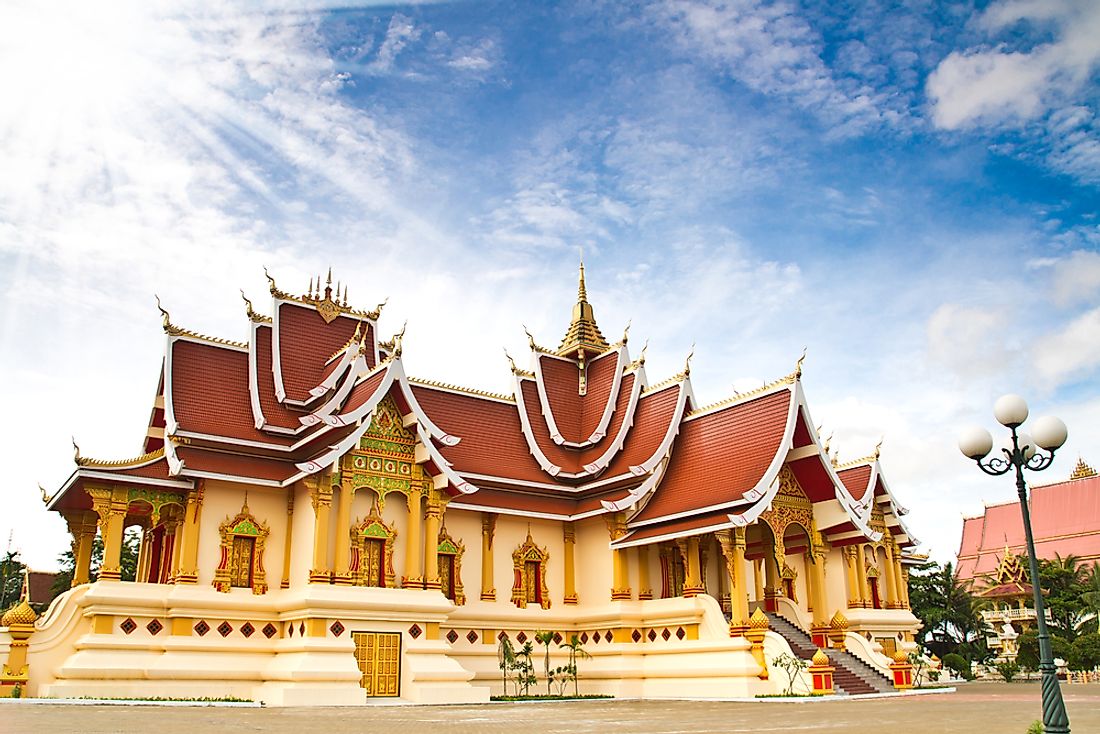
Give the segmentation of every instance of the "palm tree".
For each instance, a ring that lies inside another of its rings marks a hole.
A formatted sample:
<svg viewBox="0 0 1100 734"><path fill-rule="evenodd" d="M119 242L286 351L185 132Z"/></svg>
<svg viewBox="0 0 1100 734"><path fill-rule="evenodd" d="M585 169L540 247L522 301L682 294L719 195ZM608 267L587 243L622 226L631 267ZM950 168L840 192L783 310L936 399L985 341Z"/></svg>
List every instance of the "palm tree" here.
<svg viewBox="0 0 1100 734"><path fill-rule="evenodd" d="M577 659L591 659L592 656L583 648L577 635L573 634L568 642L560 643L559 647L564 647L569 649L569 661L568 665L569 673L573 680L574 684L574 695L579 697L579 690L577 664Z"/></svg>
<svg viewBox="0 0 1100 734"><path fill-rule="evenodd" d="M516 659L515 651L510 639L506 634L502 632L499 637L497 651L498 659L498 663L502 673L502 683L503 697L508 695L507 689L508 671L514 667Z"/></svg>
<svg viewBox="0 0 1100 734"><path fill-rule="evenodd" d="M1085 590L1081 595L1082 600L1085 604L1098 623L1098 629L1100 629L1100 563L1092 566L1085 583Z"/></svg>
<svg viewBox="0 0 1100 734"><path fill-rule="evenodd" d="M538 643L543 645L545 649L544 664L544 669L547 685L547 696L552 695L551 685L552 683L552 677L550 668L549 647L553 640L553 631L536 631L535 638Z"/></svg>

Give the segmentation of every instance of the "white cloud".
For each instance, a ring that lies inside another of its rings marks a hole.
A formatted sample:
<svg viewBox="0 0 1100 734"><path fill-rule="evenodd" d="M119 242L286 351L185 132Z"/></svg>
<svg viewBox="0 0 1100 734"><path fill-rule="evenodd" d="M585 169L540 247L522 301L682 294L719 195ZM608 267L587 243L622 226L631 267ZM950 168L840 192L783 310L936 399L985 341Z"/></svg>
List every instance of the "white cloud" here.
<svg viewBox="0 0 1100 734"><path fill-rule="evenodd" d="M1041 380L1058 385L1068 380L1090 373L1100 366L1100 308L1096 308L1077 317L1057 332L1038 339L1034 348L1034 364Z"/></svg>
<svg viewBox="0 0 1100 734"><path fill-rule="evenodd" d="M927 328L928 352L933 361L948 368L956 374L965 378L976 378L1004 371L1007 363L1017 356L1006 340L1012 320L1007 312L998 308L962 306L956 303L944 303L933 312L928 321Z"/></svg>
<svg viewBox="0 0 1100 734"><path fill-rule="evenodd" d="M1088 303L1100 300L1100 253L1084 250L1078 250L1065 257L1052 263L1052 280L1053 298L1056 304L1065 306L1083 302Z"/></svg>
<svg viewBox="0 0 1100 734"><path fill-rule="evenodd" d="M392 72L397 57L406 46L420 38L422 31L416 27L411 18L398 13L392 16L384 39L380 47L375 60L367 66L367 70L372 73L381 74Z"/></svg>

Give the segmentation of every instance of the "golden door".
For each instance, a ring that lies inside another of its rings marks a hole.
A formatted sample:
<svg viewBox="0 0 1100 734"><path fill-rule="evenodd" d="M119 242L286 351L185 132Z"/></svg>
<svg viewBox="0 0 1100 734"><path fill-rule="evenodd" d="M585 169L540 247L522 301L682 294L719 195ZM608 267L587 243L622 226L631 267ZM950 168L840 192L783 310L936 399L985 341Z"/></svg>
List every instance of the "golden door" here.
<svg viewBox="0 0 1100 734"><path fill-rule="evenodd" d="M376 697L399 696L400 656L400 633L362 632L353 632L356 660L362 675L361 686L365 691L367 696Z"/></svg>
<svg viewBox="0 0 1100 734"><path fill-rule="evenodd" d="M241 587L250 588L252 584L252 572L255 538L247 536L235 535L233 540L229 570L230 570L230 585L234 587Z"/></svg>
<svg viewBox="0 0 1100 734"><path fill-rule="evenodd" d="M541 592L540 563L536 561L527 561L524 566L526 599L526 603L541 603Z"/></svg>

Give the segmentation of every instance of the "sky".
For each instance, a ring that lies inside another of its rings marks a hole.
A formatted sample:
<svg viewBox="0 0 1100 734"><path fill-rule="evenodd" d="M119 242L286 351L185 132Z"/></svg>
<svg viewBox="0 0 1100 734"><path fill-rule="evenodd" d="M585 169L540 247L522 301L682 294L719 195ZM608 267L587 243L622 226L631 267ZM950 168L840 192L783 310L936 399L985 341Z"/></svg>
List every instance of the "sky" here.
<svg viewBox="0 0 1100 734"><path fill-rule="evenodd" d="M0 6L0 147L0 536L33 568L49 570L69 544L63 521L42 508L39 484L54 492L72 472L72 439L86 456L116 460L140 454L165 345L155 294L180 326L227 339L249 338L241 289L260 307L268 302L265 266L283 290L304 293L311 277L331 269L359 308L388 300L379 327L384 336L407 326L403 356L410 375L508 392L510 373L504 351L526 355L525 325L543 345L556 346L568 324L582 250L590 299L604 334L614 341L629 322L633 353L648 341L647 372L654 383L681 370L694 345L692 380L699 403L709 403L788 374L805 348L803 382L812 417L842 461L869 455L880 440L884 473L925 553L946 562L957 552L962 517L1016 497L1011 479L986 477L955 449L959 429L974 424L996 429L991 404L1004 392L1025 395L1035 415L1056 414L1069 426L1069 440L1037 484L1066 478L1080 456L1100 467L1100 4L1086 0L839 2L663 0L649 2L245 3L9 0Z"/></svg>

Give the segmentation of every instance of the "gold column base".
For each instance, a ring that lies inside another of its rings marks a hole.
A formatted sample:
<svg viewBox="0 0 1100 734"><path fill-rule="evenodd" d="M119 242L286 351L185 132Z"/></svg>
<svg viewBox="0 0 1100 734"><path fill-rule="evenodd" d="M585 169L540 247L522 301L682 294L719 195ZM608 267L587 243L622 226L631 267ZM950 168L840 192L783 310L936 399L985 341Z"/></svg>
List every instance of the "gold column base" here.
<svg viewBox="0 0 1100 734"><path fill-rule="evenodd" d="M346 586L350 586L354 584L354 578L350 571L346 573L340 573L334 574L332 582L336 585Z"/></svg>
<svg viewBox="0 0 1100 734"><path fill-rule="evenodd" d="M563 603L567 605L577 605L579 602L579 598L577 594L572 594L570 595L566 595L563 599Z"/></svg>
<svg viewBox="0 0 1100 734"><path fill-rule="evenodd" d="M121 569L101 569L98 576L98 580L110 580L117 581L121 580Z"/></svg>
<svg viewBox="0 0 1100 734"><path fill-rule="evenodd" d="M688 598L700 595L705 594L706 590L704 586L690 586L692 587L685 586L682 595L686 598Z"/></svg>
<svg viewBox="0 0 1100 734"><path fill-rule="evenodd" d="M489 590L483 590L480 595L480 600L485 601L496 601L496 593L494 588Z"/></svg>
<svg viewBox="0 0 1100 734"><path fill-rule="evenodd" d="M430 590L442 590L442 583L440 579L436 578L437 579L429 579L424 582L423 588Z"/></svg>
<svg viewBox="0 0 1100 734"><path fill-rule="evenodd" d="M175 578L175 583L186 584L198 584L198 576L197 571L189 571L189 572L177 574Z"/></svg>
<svg viewBox="0 0 1100 734"><path fill-rule="evenodd" d="M309 574L309 583L323 583L327 584L332 582L332 574L327 570L311 570Z"/></svg>
<svg viewBox="0 0 1100 734"><path fill-rule="evenodd" d="M649 588L639 592L638 599L641 600L651 600L654 598L653 591Z"/></svg>
<svg viewBox="0 0 1100 734"><path fill-rule="evenodd" d="M628 600L632 600L632 592L630 588L624 589L611 589L611 600L615 601Z"/></svg>
<svg viewBox="0 0 1100 734"><path fill-rule="evenodd" d="M745 637L748 630L748 623L744 619L736 622L731 622L729 626L729 637Z"/></svg>
<svg viewBox="0 0 1100 734"><path fill-rule="evenodd" d="M425 589L425 583L423 577L402 577L401 586L402 588L411 589Z"/></svg>

